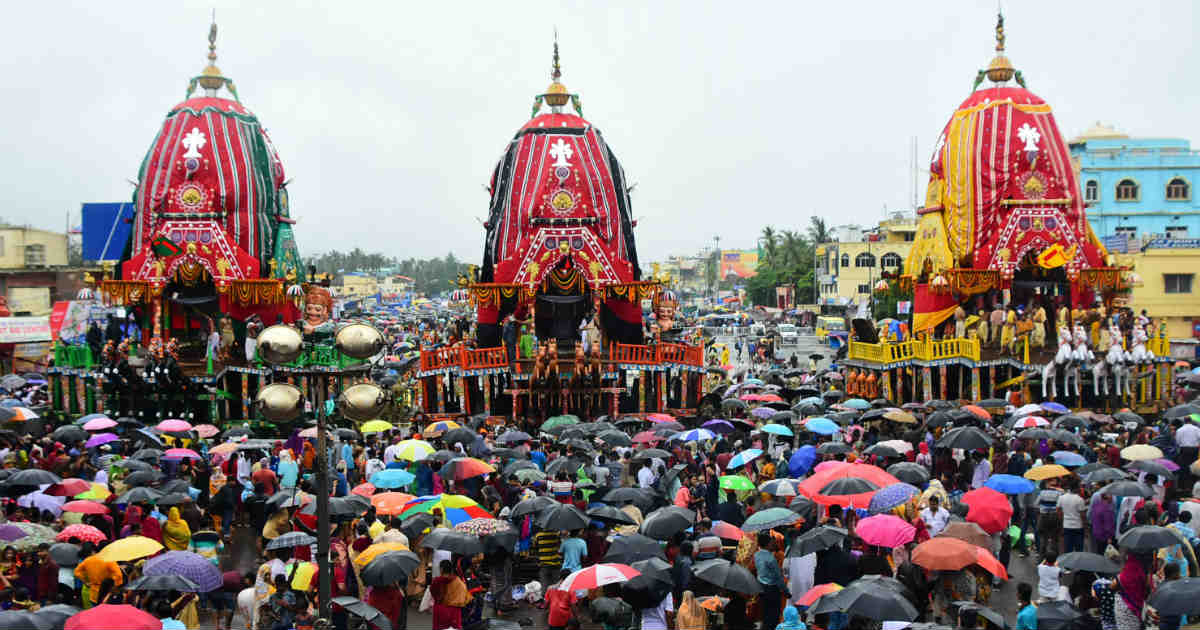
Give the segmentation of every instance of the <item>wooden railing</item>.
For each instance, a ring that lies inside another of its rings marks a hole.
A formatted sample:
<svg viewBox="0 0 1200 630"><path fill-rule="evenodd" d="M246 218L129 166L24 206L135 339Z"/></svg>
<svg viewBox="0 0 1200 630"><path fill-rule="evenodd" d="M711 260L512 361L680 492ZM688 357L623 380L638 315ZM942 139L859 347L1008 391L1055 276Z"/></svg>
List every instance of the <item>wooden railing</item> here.
<svg viewBox="0 0 1200 630"><path fill-rule="evenodd" d="M454 347L444 347L446 348L428 349L422 349L420 359L421 370L426 371L442 369L458 366L462 363L462 349Z"/></svg>
<svg viewBox="0 0 1200 630"><path fill-rule="evenodd" d="M478 349L474 350L463 350L463 355L462 368L468 370L506 367L508 363L507 353L506 349L503 345L499 347Z"/></svg>
<svg viewBox="0 0 1200 630"><path fill-rule="evenodd" d="M874 344L856 341L849 342L847 358L878 363L892 363L913 358L924 360L936 360L952 358L964 358L978 361L980 357L980 345L975 339L956 339L937 340L917 340L894 343L887 342Z"/></svg>
<svg viewBox="0 0 1200 630"><path fill-rule="evenodd" d="M641 345L628 345L613 342L610 347L610 360L618 363L629 364L646 364L648 365L657 363L655 353L652 347Z"/></svg>
<svg viewBox="0 0 1200 630"><path fill-rule="evenodd" d="M703 364L703 349L698 346L693 346L681 344L659 344L656 348L658 362L668 362L672 363L694 365L698 366Z"/></svg>

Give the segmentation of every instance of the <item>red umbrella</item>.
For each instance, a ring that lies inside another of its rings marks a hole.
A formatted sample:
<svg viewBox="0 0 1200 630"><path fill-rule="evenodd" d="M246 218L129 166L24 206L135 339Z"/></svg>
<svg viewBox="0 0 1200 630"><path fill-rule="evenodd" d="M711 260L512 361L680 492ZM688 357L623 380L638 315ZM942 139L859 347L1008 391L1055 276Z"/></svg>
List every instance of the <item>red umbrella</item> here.
<svg viewBox="0 0 1200 630"><path fill-rule="evenodd" d="M74 478L64 480L59 483L53 484L44 490L43 493L50 496L59 496L72 497L89 491L92 487L90 483L82 479Z"/></svg>
<svg viewBox="0 0 1200 630"><path fill-rule="evenodd" d="M92 526L84 524L75 524L67 527L56 536L55 540L59 542L66 542L72 537L77 538L82 541L97 543L101 542L107 539L106 535L96 528Z"/></svg>
<svg viewBox="0 0 1200 630"><path fill-rule="evenodd" d="M977 524L989 534L994 534L1008 527L1014 511L1006 495L990 488L983 487L963 494L962 502L970 507L966 519Z"/></svg>
<svg viewBox="0 0 1200 630"><path fill-rule="evenodd" d="M654 443L663 439L662 437L655 434L651 431L644 431L635 435L631 440L635 443L646 443L644 444Z"/></svg>
<svg viewBox="0 0 1200 630"><path fill-rule="evenodd" d="M962 406L962 410L967 411L981 420L987 421L991 419L991 415L983 408L973 404Z"/></svg>
<svg viewBox="0 0 1200 630"><path fill-rule="evenodd" d="M90 514L106 514L109 510L105 505L95 501L85 500L69 501L61 506L62 511Z"/></svg>
<svg viewBox="0 0 1200 630"><path fill-rule="evenodd" d="M805 496L816 499L821 489L836 479L847 478L858 478L867 480L882 488L892 484L901 483L898 479L877 466L857 462L845 465L828 467L817 472L798 485L799 492Z"/></svg>
<svg viewBox="0 0 1200 630"><path fill-rule="evenodd" d="M350 493L370 498L375 492L377 487L365 482L354 487Z"/></svg>
<svg viewBox="0 0 1200 630"><path fill-rule="evenodd" d="M63 630L95 630L101 628L119 628L123 630L162 630L162 621L148 613L130 605L120 605L102 604L76 614L67 619Z"/></svg>
<svg viewBox="0 0 1200 630"><path fill-rule="evenodd" d="M743 531L739 528L730 523L720 521L714 522L711 530L713 535L723 539L734 540L741 540L744 535Z"/></svg>

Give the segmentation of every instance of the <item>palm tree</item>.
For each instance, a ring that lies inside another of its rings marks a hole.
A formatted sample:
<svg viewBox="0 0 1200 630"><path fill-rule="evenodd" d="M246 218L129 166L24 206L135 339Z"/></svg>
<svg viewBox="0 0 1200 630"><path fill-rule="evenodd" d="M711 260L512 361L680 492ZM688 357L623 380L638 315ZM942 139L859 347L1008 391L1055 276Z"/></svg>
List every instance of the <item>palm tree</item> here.
<svg viewBox="0 0 1200 630"><path fill-rule="evenodd" d="M832 232L828 227L824 218L815 215L810 217L810 225L808 228L808 238L814 245L833 241Z"/></svg>

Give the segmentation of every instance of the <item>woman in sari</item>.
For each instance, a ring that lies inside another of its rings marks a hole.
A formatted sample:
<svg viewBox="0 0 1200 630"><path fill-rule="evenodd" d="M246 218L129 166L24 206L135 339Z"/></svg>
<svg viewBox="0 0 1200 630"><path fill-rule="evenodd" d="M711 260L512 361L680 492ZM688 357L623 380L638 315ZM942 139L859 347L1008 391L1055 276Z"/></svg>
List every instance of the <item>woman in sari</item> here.
<svg viewBox="0 0 1200 630"><path fill-rule="evenodd" d="M169 509L168 518L162 532L164 546L169 550L174 551L180 551L187 550L189 546L191 538L191 531L189 525L182 518L178 507L174 506Z"/></svg>
<svg viewBox="0 0 1200 630"><path fill-rule="evenodd" d="M1115 603L1114 612L1118 630L1138 630L1142 628L1141 617L1145 601L1151 589L1150 575L1152 556L1129 553L1124 566L1112 588L1119 591L1119 597Z"/></svg>
<svg viewBox="0 0 1200 630"><path fill-rule="evenodd" d="M141 508L135 505L131 505L126 510L124 516L123 524L118 535L123 538L140 532L141 524L143 517Z"/></svg>
<svg viewBox="0 0 1200 630"><path fill-rule="evenodd" d="M160 543L164 542L163 541L161 524L156 517L151 514L144 517L141 524L142 536L151 538Z"/></svg>
<svg viewBox="0 0 1200 630"><path fill-rule="evenodd" d="M429 587L433 603L432 611L433 615L432 624L432 630L443 630L449 628L462 628L462 607L468 603L470 598L465 584L453 571L452 563L448 560L443 560L440 566L441 574L432 580Z"/></svg>
<svg viewBox="0 0 1200 630"><path fill-rule="evenodd" d="M683 592L676 616L676 626L677 630L706 630L707 624L707 613L699 604L692 591L688 590Z"/></svg>

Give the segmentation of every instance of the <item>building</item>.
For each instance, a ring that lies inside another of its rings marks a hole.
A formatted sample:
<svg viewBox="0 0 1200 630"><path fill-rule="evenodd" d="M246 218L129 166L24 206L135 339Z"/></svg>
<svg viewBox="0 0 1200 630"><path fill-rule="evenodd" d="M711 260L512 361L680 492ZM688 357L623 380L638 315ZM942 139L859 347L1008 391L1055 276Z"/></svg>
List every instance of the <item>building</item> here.
<svg viewBox="0 0 1200 630"><path fill-rule="evenodd" d="M54 302L73 299L80 288L84 286L84 272L89 270L80 268L68 269L68 238L66 234L27 227L0 227L0 294L6 298L8 310L15 315L45 316L51 312Z"/></svg>
<svg viewBox="0 0 1200 630"><path fill-rule="evenodd" d="M835 227L832 232L839 237L839 241L819 244L816 250L816 276L820 287L819 306L843 306L861 303L870 297L873 285L884 276L890 277L899 274L911 248L916 235L916 219L912 211L891 212L889 217L870 230L852 225Z"/></svg>
<svg viewBox="0 0 1200 630"><path fill-rule="evenodd" d="M387 275L378 281L378 287L381 292L386 295L394 295L408 292L412 290L414 285L413 279L407 276L395 274L396 275Z"/></svg>
<svg viewBox="0 0 1200 630"><path fill-rule="evenodd" d="M333 287L338 297L350 299L372 295L379 293L379 283L374 275L364 272L348 272L340 275L334 280Z"/></svg>
<svg viewBox="0 0 1200 630"><path fill-rule="evenodd" d="M1130 304L1137 311L1145 309L1152 318L1165 318L1168 337L1175 340L1196 338L1196 325L1200 323L1200 287L1195 286L1195 270L1200 267L1200 202L1193 193L1193 186L1200 176L1200 151L1191 149L1189 140L1178 138L1133 138L1111 127L1098 123L1069 142L1092 228L1119 262L1132 267L1142 281L1133 288Z"/></svg>
<svg viewBox="0 0 1200 630"><path fill-rule="evenodd" d="M1200 175L1200 151L1191 149L1189 140L1178 138L1133 138L1097 123L1070 143L1070 149L1077 166L1090 224L1095 232L1108 244L1116 242L1121 237L1142 241L1163 237L1174 238L1200 237L1200 202L1191 189Z"/></svg>
<svg viewBox="0 0 1200 630"><path fill-rule="evenodd" d="M2 227L0 231L0 269L20 269L61 267L68 265L68 256L67 235L28 227Z"/></svg>
<svg viewBox="0 0 1200 630"><path fill-rule="evenodd" d="M722 250L721 255L719 277L723 280L738 282L755 276L760 254L757 250Z"/></svg>

